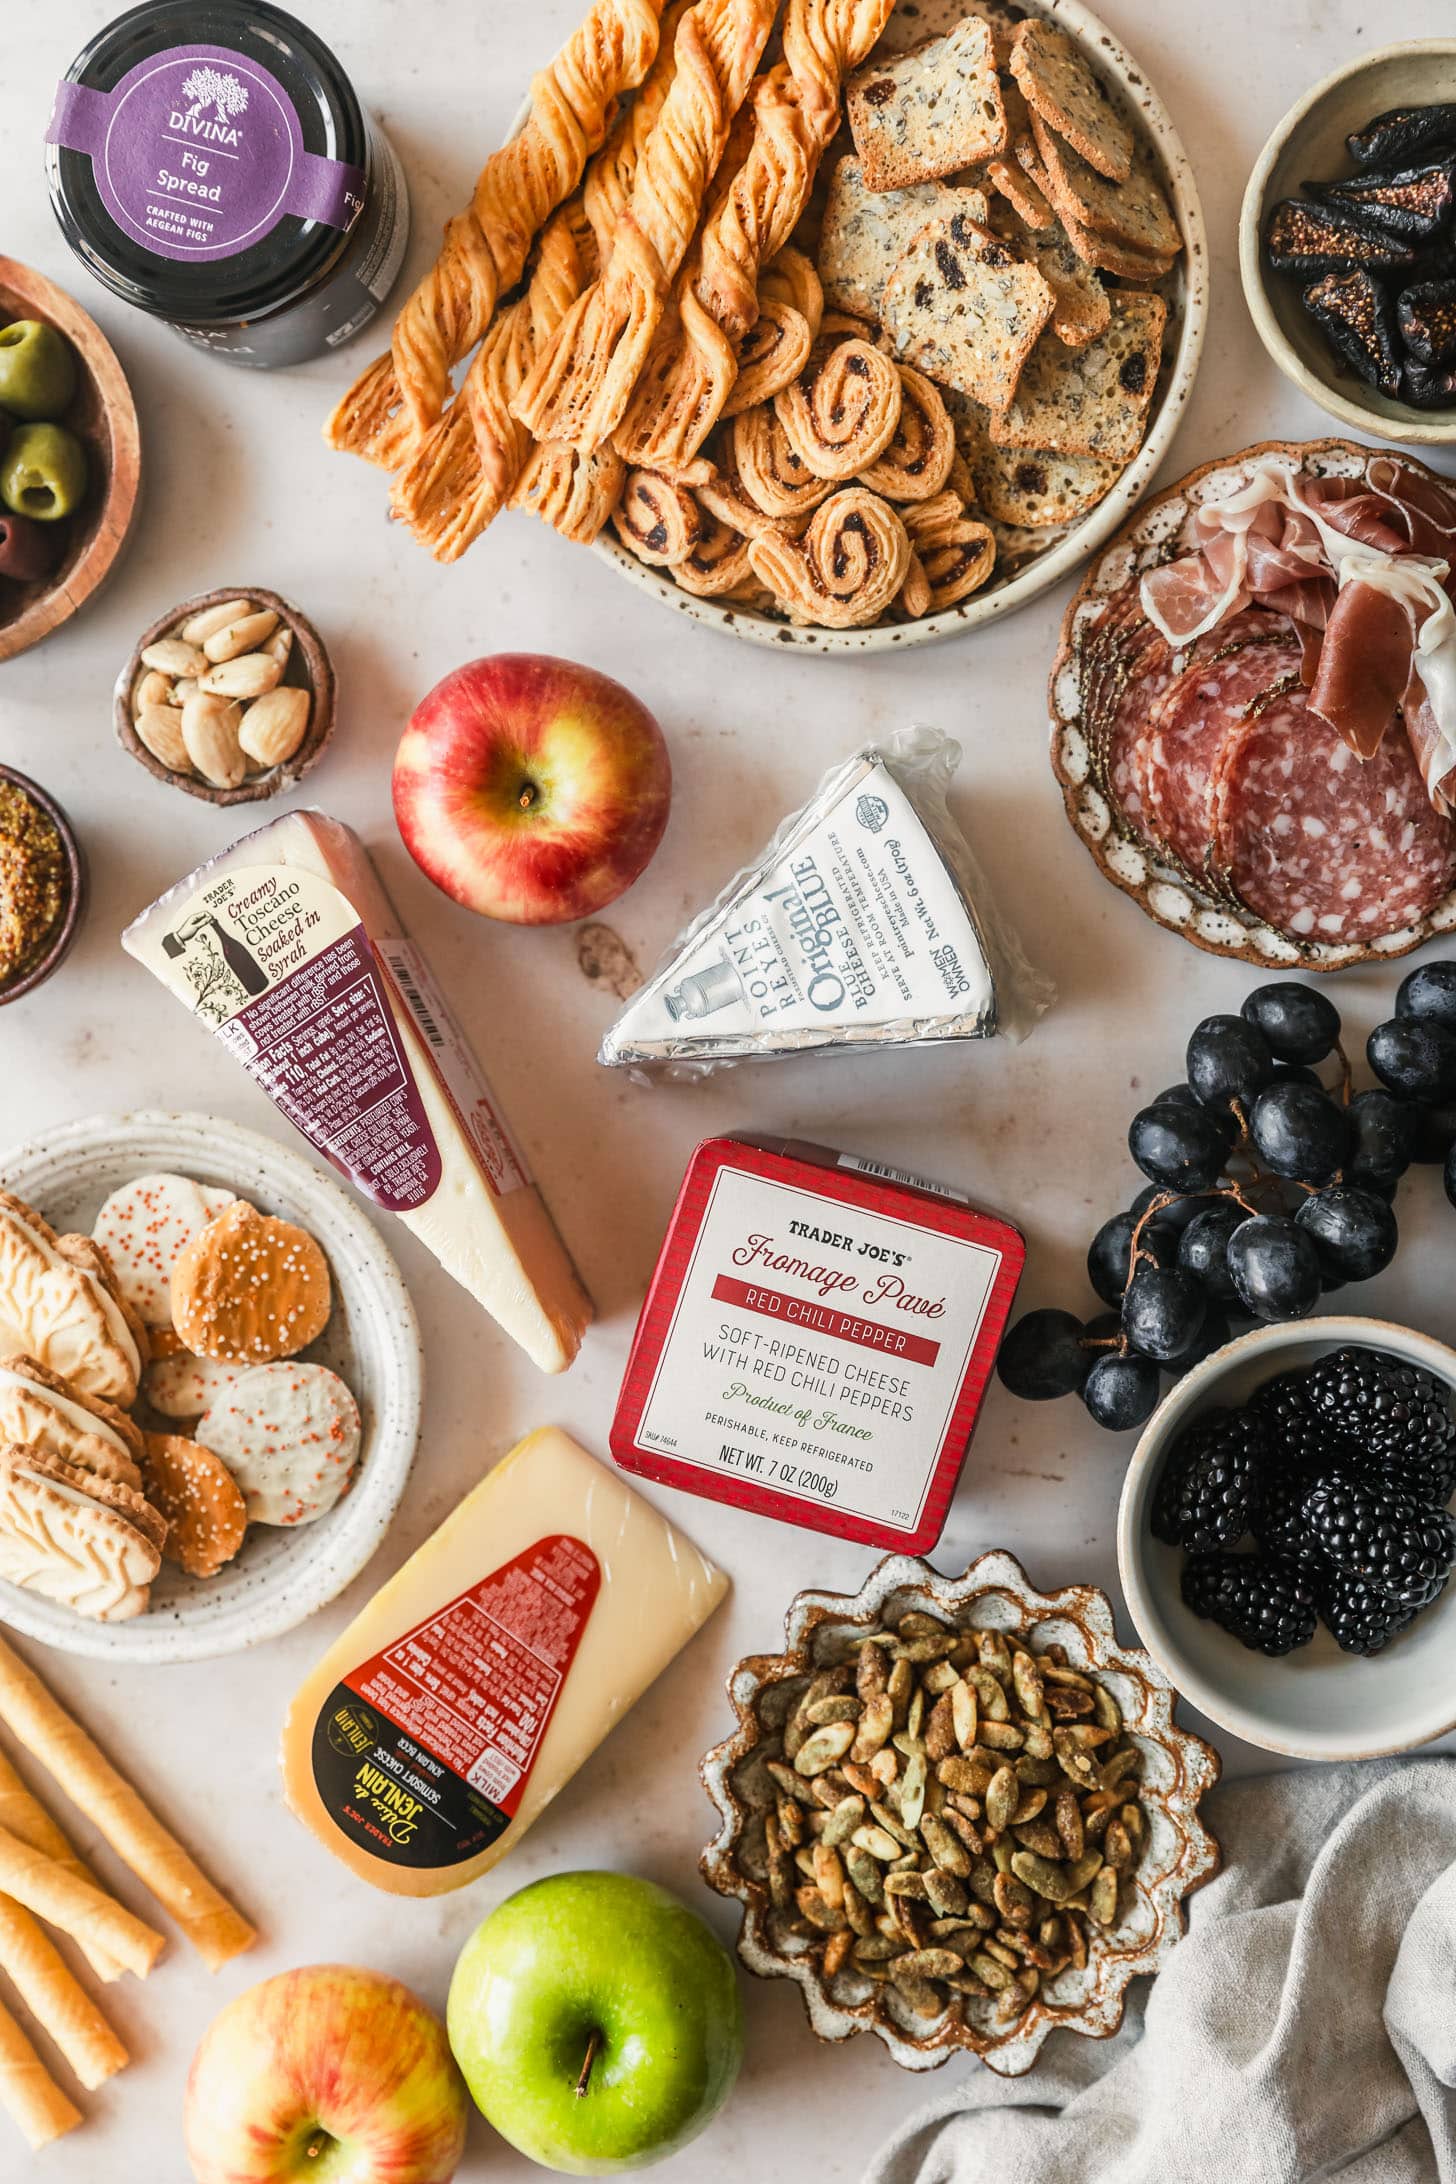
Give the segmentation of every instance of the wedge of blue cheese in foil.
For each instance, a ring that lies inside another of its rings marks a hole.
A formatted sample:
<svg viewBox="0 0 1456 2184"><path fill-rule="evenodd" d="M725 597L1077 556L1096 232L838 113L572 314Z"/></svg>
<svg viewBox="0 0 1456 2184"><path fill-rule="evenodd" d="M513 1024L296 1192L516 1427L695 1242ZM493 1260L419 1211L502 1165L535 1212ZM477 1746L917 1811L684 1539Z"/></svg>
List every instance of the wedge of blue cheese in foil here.
<svg viewBox="0 0 1456 2184"><path fill-rule="evenodd" d="M831 770L808 803L787 818L756 861L741 872L679 938L649 982L634 996L606 1034L598 1058L602 1064L689 1073L750 1059L1025 1035L1054 996L990 906L984 880L945 800L961 748L935 731L917 728L883 746L867 746Z"/></svg>

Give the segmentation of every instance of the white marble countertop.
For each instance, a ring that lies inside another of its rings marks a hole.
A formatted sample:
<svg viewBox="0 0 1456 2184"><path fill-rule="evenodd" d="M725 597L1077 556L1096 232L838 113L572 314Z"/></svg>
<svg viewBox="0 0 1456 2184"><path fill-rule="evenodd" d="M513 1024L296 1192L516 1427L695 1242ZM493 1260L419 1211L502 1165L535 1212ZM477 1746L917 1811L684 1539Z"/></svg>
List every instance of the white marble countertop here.
<svg viewBox="0 0 1456 2184"><path fill-rule="evenodd" d="M487 1063L600 1309L576 1369L548 1385L389 1217L381 1217L427 1328L428 1401L417 1466L392 1536L346 1596L289 1637L232 1660L143 1672L48 1656L44 1670L263 1928L262 1945L212 1980L180 1943L147 1983L106 1990L136 2065L84 2104L90 2122L43 2157L53 2184L186 2173L179 2126L182 2081L199 2030L223 2001L269 1971L330 1958L393 1970L442 2005L456 1950L479 1918L524 1881L574 1864L620 1865L676 1888L730 1938L735 1918L695 1875L710 1816L694 1763L729 1723L722 1678L739 1655L773 1647L788 1598L802 1584L854 1588L872 1553L663 1490L649 1490L736 1578L730 1603L575 1779L515 1856L477 1887L418 1904L373 1893L331 1858L283 1809L274 1758L287 1696L332 1636L501 1453L534 1424L559 1420L601 1455L637 1309L690 1147L712 1131L740 1126L807 1136L942 1178L1018 1221L1030 1245L1022 1302L1092 1310L1081 1261L1093 1228L1138 1188L1122 1142L1140 1093L1181 1075L1185 1034L1204 1012L1237 1007L1251 977L1160 932L1102 880L1068 828L1046 758L1044 681L1064 593L958 643L851 664L764 652L692 627L526 517L505 519L458 566L442 571L386 526L380 476L324 450L318 426L368 349L261 378L206 360L90 283L65 249L46 203L39 144L54 81L105 16L99 0L27 0L23 35L7 38L0 246L72 288L109 334L132 378L145 436L144 510L111 588L53 640L0 672L0 755L38 776L68 807L89 852L94 894L82 938L60 976L0 1018L0 1147L71 1116L143 1105L207 1110L290 1136L264 1096L117 944L120 927L164 886L242 831L229 815L165 789L113 743L110 686L140 626L192 591L262 583L298 600L328 637L340 679L339 727L306 796L359 828ZM484 925L436 894L403 853L389 811L390 756L413 702L449 667L499 647L561 651L623 678L656 710L672 746L677 794L663 851L610 919L643 964L853 743L913 719L940 724L966 745L955 802L1003 905L1062 994L1030 1044L738 1070L698 1088L643 1089L597 1069L593 1050L615 1004L583 977L572 932ZM1199 383L1165 475L1256 438L1313 435L1325 421L1280 380L1258 345L1238 290L1234 235L1241 184L1269 128L1310 82L1397 26L1358 0L1106 0L1105 13L1162 92L1196 166L1213 250L1214 310ZM576 22L579 0L304 0L404 159L414 197L413 278L538 67ZM798 2176L846 2184L904 2116L978 2066L959 2060L923 2084L901 2074L874 2041L818 2048L790 1985L747 1982L748 2058L736 2097L710 2134L661 2172L686 2184ZM1020 1406L994 1385L936 1563L949 1570L990 1545L1010 1547L1040 1583L1115 1582L1114 1516L1127 1443L1092 1430L1078 1405ZM1361 1302L1456 1337L1448 1210L1432 1170L1402 1191L1403 1252ZM1361 969L1333 987L1359 1038L1388 1009L1392 972ZM477 2122L460 2176L473 2184L539 2174ZM1450 28L1444 0L1406 0L1397 28L1409 38ZM1231 1771L1264 1762L1217 1736ZM0 2174L24 2171L3 2126Z"/></svg>

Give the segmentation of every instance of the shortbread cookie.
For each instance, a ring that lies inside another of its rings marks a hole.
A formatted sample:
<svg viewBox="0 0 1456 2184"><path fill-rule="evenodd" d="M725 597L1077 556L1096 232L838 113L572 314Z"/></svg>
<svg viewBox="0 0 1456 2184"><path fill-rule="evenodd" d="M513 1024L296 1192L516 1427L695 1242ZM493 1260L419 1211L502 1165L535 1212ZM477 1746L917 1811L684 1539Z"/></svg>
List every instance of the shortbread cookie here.
<svg viewBox="0 0 1456 2184"><path fill-rule="evenodd" d="M974 17L967 17L945 36L890 59L869 63L849 79L845 107L867 188L886 191L932 180L1003 152L1007 142L1007 122L989 27Z"/></svg>
<svg viewBox="0 0 1456 2184"><path fill-rule="evenodd" d="M1149 255L1176 256L1182 240L1162 189L1146 162L1136 160L1125 183L1111 182L1084 161L1033 111L1031 116L1033 135L1046 172L1046 194L1065 221L1074 220L1125 248Z"/></svg>
<svg viewBox="0 0 1456 2184"><path fill-rule="evenodd" d="M103 1204L93 1225L93 1237L108 1253L121 1295L149 1329L170 1327L170 1282L173 1263L185 1243L236 1198L235 1194L199 1184L190 1178L168 1173L144 1175L113 1193Z"/></svg>
<svg viewBox="0 0 1456 2184"><path fill-rule="evenodd" d="M1011 404L990 420L990 439L1003 446L1054 450L1060 454L1095 456L1125 464L1140 448L1159 370L1167 307L1160 296L1120 290L1110 297L1111 315L1108 333L1080 350L1069 350L1054 341L1040 343L1029 359Z"/></svg>
<svg viewBox="0 0 1456 2184"><path fill-rule="evenodd" d="M184 1246L174 1262L171 1281L172 1318L180 1338L198 1355L236 1363L261 1363L296 1354L322 1333L331 1309L331 1283L327 1261L318 1243L301 1228L277 1217L261 1215L244 1200L232 1203Z"/></svg>
<svg viewBox="0 0 1456 2184"><path fill-rule="evenodd" d="M1095 271L1080 256L1054 213L1048 226L1036 229L1023 220L1009 204L994 207L988 224L1041 272L1053 292L1054 304L1050 330L1068 347L1082 347L1107 330L1110 314L1107 292Z"/></svg>
<svg viewBox="0 0 1456 2184"><path fill-rule="evenodd" d="M890 191L873 191L866 186L859 159L845 156L836 167L829 187L819 249L818 269L826 301L850 312L878 320L884 287L897 262L914 237L930 220L959 211L984 226L989 211L984 191L937 181Z"/></svg>
<svg viewBox="0 0 1456 2184"><path fill-rule="evenodd" d="M0 1443L24 1446L55 1455L97 1476L137 1490L142 1485L138 1462L142 1445L141 1432L125 1413L98 1398L87 1396L32 1358L19 1354L0 1362Z"/></svg>
<svg viewBox="0 0 1456 2184"><path fill-rule="evenodd" d="M296 1525L314 1521L334 1505L347 1488L360 1452L361 1426L357 1406L343 1380L323 1366L292 1362L266 1365L247 1370L199 1422L194 1437L222 1458L242 1492L250 1522L274 1525Z"/></svg>
<svg viewBox="0 0 1456 2184"><path fill-rule="evenodd" d="M244 1495L220 1456L202 1444L179 1435L148 1433L145 1437L145 1478L148 1497L167 1519L168 1529L164 1556L194 1578L208 1579L236 1555L245 1535L248 1520Z"/></svg>
<svg viewBox="0 0 1456 2184"><path fill-rule="evenodd" d="M103 1495L125 1496L132 1505L142 1501L122 1488L87 1489L74 1483L79 1474L59 1460L20 1448L0 1449L0 1578L62 1603L94 1620L119 1621L140 1614L148 1605L148 1589L160 1567L160 1547L154 1532L162 1520L153 1514L148 1530L109 1504Z"/></svg>
<svg viewBox="0 0 1456 2184"><path fill-rule="evenodd" d="M1113 182L1126 182L1131 169L1133 133L1112 105L1105 87L1069 35L1047 19L1033 18L1020 25L1011 42L1010 68L1028 105L1096 171Z"/></svg>
<svg viewBox="0 0 1456 2184"><path fill-rule="evenodd" d="M32 1207L13 1195L0 1190L0 1348L31 1355L80 1390L126 1407L135 1399L145 1346L108 1282L105 1258L87 1238L59 1236Z"/></svg>
<svg viewBox="0 0 1456 2184"><path fill-rule="evenodd" d="M1011 401L1025 362L1054 309L1053 291L1038 269L1025 263L1003 239L957 214L947 221L931 223L916 236L884 288L883 315L898 355L937 381L959 389L997 410Z"/></svg>
<svg viewBox="0 0 1456 2184"><path fill-rule="evenodd" d="M151 1409L166 1418L182 1421L195 1420L233 1386L247 1366L199 1356L183 1349L151 1361L143 1375L142 1396Z"/></svg>

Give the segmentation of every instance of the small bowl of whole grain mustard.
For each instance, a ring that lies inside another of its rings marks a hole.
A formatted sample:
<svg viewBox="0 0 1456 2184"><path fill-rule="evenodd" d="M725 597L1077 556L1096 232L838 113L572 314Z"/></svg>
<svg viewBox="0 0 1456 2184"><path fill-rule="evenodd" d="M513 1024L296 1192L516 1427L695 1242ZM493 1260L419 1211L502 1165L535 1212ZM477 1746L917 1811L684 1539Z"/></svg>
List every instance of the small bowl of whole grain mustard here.
<svg viewBox="0 0 1456 2184"><path fill-rule="evenodd" d="M15 769L0 764L0 1007L37 988L59 965L75 939L85 898L85 868L78 840L64 811L37 783Z"/></svg>

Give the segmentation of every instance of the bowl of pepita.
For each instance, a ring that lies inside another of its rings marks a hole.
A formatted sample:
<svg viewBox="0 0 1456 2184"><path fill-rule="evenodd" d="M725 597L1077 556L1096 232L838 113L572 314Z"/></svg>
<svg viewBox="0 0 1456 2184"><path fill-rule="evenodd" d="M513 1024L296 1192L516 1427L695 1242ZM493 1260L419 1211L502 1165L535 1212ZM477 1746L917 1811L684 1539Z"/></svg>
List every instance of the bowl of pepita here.
<svg viewBox="0 0 1456 2184"><path fill-rule="evenodd" d="M1216 1753L1174 1722L1175 1691L1147 1653L1119 1645L1107 1596L1089 1585L1040 1593L1012 1554L993 1550L953 1578L912 1557L887 1557L855 1596L805 1591L788 1608L783 1651L740 1660L727 1683L738 1726L702 1760L702 1778L721 1822L700 1863L709 1886L744 1906L738 1951L750 1971L799 1984L814 2033L828 2041L872 2031L902 2067L925 2071L966 2050L1005 2076L1027 2072L1054 2025L1103 2038L1118 2028L1130 1979L1156 1972L1182 1933L1184 1899L1217 1870L1220 1853L1197 1808L1220 1771Z"/></svg>

